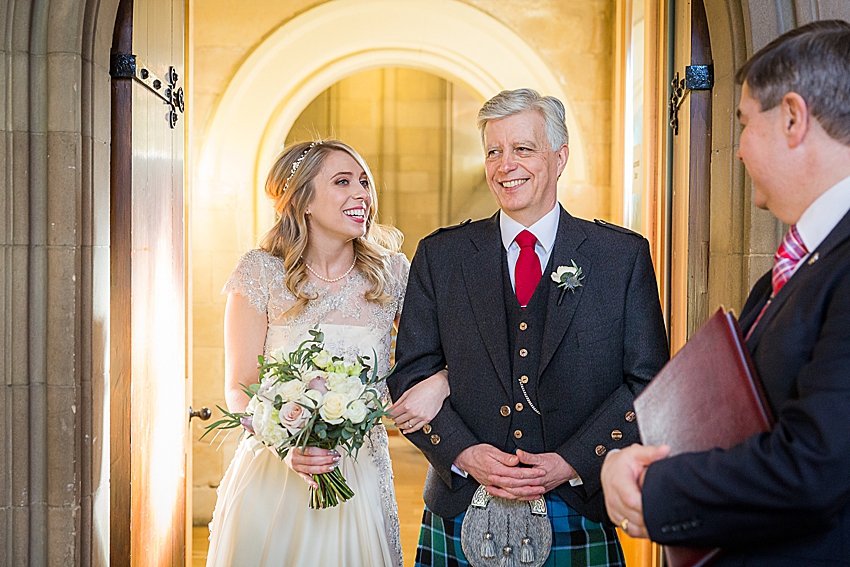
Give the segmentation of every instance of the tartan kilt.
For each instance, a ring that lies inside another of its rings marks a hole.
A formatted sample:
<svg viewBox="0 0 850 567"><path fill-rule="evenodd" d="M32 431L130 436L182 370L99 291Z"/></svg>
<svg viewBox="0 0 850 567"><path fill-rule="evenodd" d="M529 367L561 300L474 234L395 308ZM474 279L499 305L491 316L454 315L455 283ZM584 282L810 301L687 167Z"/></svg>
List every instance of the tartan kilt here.
<svg viewBox="0 0 850 567"><path fill-rule="evenodd" d="M543 567L625 567L625 561L615 528L590 521L571 508L558 496L550 493L545 496L549 520L552 526L553 536L551 552ZM425 506L415 562L415 567L470 567L461 549L461 527L465 512L453 518L445 519L434 514Z"/></svg>

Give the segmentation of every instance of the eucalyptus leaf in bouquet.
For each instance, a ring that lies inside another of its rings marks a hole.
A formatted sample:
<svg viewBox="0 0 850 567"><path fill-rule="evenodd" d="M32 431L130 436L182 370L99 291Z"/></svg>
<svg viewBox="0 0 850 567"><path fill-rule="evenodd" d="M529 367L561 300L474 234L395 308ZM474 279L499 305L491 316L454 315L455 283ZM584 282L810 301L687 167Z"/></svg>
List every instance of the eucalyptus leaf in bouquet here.
<svg viewBox="0 0 850 567"><path fill-rule="evenodd" d="M259 382L243 388L250 400L245 412L230 412L220 407L223 417L207 427L201 438L214 431L242 428L259 442L272 448L282 460L293 448L317 447L345 452L356 458L370 430L389 414L389 403L382 401L376 386L387 377L378 375L376 366L370 366L368 356L358 356L357 363L349 363L325 350L323 333L317 329L309 330L311 336L291 352L278 351L259 358ZM332 507L355 496L338 467L330 472L311 475L319 487L310 489L310 507L317 509ZM371 360L376 358L374 351Z"/></svg>

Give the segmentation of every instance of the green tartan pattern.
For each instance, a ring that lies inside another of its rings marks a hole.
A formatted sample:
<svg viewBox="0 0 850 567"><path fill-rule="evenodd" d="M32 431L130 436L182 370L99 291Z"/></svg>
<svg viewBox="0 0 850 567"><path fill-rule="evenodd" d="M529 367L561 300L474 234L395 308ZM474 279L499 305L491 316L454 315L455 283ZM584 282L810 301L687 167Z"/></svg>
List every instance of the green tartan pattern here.
<svg viewBox="0 0 850 567"><path fill-rule="evenodd" d="M555 494L546 495L549 519L553 530L553 543L551 552L543 567L625 567L625 559L614 527L593 522L580 515ZM461 549L461 526L465 512L453 518L445 519L435 515L425 506L415 562L415 567L470 567Z"/></svg>

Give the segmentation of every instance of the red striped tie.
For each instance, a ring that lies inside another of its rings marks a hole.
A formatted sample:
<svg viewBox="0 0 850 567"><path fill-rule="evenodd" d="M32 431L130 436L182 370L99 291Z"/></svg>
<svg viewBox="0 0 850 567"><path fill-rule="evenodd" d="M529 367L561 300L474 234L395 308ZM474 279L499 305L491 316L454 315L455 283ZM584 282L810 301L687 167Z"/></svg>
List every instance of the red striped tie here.
<svg viewBox="0 0 850 567"><path fill-rule="evenodd" d="M524 309L527 305L534 293L542 274L540 261L535 251L536 237L530 232L524 230L515 237L516 242L520 247L520 251L515 268L515 280L516 296L518 301Z"/></svg>
<svg viewBox="0 0 850 567"><path fill-rule="evenodd" d="M808 252L807 248L800 237L795 225L792 225L783 239L781 244L774 257L774 264L772 272L772 278L773 296L775 296L788 280L799 262Z"/></svg>
<svg viewBox="0 0 850 567"><path fill-rule="evenodd" d="M796 225L792 225L784 237L774 257L774 265L772 271L772 294L759 314L756 320L750 328L746 338L749 338L771 301L790 278L799 262L808 252L797 230Z"/></svg>

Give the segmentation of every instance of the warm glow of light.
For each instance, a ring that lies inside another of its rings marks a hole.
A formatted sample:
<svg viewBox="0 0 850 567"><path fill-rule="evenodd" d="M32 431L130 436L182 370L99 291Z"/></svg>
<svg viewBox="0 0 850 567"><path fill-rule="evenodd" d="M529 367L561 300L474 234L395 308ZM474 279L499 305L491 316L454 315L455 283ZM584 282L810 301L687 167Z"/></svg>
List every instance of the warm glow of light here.
<svg viewBox="0 0 850 567"><path fill-rule="evenodd" d="M169 203L159 203L157 221L144 223L149 231L156 225L155 231L147 236L147 246L134 246L133 263L133 408L132 454L133 462L133 519L137 522L130 530L143 529L136 535L142 556L160 552L171 553L175 533L182 533L173 522L182 520L183 492L185 484L185 469L184 438L187 433L185 393L185 342L182 299L183 295L183 281L175 267L175 252L172 248L174 226ZM144 198L162 199L162 195L152 189Z"/></svg>
<svg viewBox="0 0 850 567"><path fill-rule="evenodd" d="M176 299L182 294L182 289L175 289L175 283L171 277L171 255L159 253L154 279L154 294L155 300L153 317L154 325L159 331L153 334L153 365L151 369L156 390L151 393L156 415L163 416L151 422L151 466L150 477L154 524L170 534L174 506L184 483L183 477L174 475L175 471L183 471L185 426L175 429L175 416L184 416L186 412L183 355L184 351L182 325L183 307ZM157 244L170 246L171 242L165 243L161 242ZM185 421L181 419L177 422L182 426Z"/></svg>

